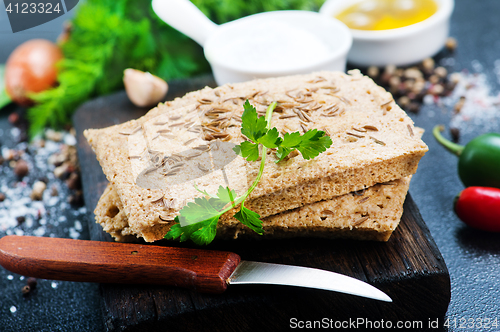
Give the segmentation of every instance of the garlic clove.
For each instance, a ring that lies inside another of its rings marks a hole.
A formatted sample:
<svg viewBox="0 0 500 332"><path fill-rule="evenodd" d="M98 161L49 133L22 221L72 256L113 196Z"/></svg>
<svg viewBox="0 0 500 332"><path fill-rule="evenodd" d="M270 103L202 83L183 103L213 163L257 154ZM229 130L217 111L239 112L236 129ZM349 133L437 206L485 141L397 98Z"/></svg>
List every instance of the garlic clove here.
<svg viewBox="0 0 500 332"><path fill-rule="evenodd" d="M140 107L152 106L155 105L164 99L168 90L168 84L162 79L147 72L143 72L139 70L129 68L124 71L123 83L124 81L125 88L127 95L133 104Z"/></svg>

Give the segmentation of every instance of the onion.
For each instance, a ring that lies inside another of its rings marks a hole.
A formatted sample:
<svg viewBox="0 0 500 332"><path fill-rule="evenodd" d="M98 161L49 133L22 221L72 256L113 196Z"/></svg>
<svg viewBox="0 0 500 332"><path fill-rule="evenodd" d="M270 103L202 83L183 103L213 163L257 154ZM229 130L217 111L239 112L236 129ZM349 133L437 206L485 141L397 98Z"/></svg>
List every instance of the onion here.
<svg viewBox="0 0 500 332"><path fill-rule="evenodd" d="M57 70L55 64L64 57L62 52L56 44L50 41L42 39L33 39L22 44L17 47L8 58L5 69L5 85L6 91L10 98L16 103L23 106L29 106L33 104L26 94L40 92L46 90L54 86L57 81Z"/></svg>

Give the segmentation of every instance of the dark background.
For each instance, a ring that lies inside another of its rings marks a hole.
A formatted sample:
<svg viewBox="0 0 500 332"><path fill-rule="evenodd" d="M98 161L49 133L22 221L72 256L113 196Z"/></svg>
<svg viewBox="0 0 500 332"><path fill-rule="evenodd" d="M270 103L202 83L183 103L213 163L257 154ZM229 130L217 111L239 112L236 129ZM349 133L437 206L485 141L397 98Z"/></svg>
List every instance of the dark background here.
<svg viewBox="0 0 500 332"><path fill-rule="evenodd" d="M417 173L413 178L410 191L446 262L451 277L452 295L447 317L458 324L448 331L494 331L500 329L459 328L458 323L474 318L477 327L477 319L499 319L500 305L500 235L476 231L464 225L452 212L453 197L464 188L456 173L457 158L447 152L434 141L431 131L435 124L449 124L453 114L451 107L433 104L423 106L419 114L410 114L417 125L426 129L423 139L429 146L430 150L422 160ZM83 283L57 282L57 287L53 289L51 281L40 279L36 293L29 297L22 297L20 290L26 283L21 277L0 268L0 331L102 331L104 326L101 320L101 305L98 285ZM444 57L448 68L454 72L466 71L486 75L491 97L499 94L499 79L495 71L495 61L500 60L500 0L457 0L452 18L450 35L458 39L458 47L453 55L441 54L436 57L437 62ZM14 34L10 30L2 2L0 6L0 63L4 62L14 47L25 40L38 37L55 40L69 14L36 28ZM474 137L487 131L500 132L500 110L496 109L498 116L488 124L489 128L480 123L467 125L460 138L460 143L465 144ZM6 135L10 127L6 116L15 109L11 107L0 113L0 129L4 129L4 135L0 138L3 147L13 143ZM66 228L53 230L56 237L69 237ZM87 220L81 220L84 228L80 238L88 238L88 233L85 229ZM17 310L13 313L9 310L13 305Z"/></svg>

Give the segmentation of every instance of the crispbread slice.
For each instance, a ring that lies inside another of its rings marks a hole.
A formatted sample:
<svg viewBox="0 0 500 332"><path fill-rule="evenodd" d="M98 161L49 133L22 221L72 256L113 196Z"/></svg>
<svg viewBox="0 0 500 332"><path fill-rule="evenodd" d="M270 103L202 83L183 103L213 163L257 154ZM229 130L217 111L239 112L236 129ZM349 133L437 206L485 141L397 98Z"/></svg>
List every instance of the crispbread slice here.
<svg viewBox="0 0 500 332"><path fill-rule="evenodd" d="M313 203L263 219L264 238L301 237L309 236L335 238L347 238L363 240L387 241L392 233L396 228L403 212L403 205L410 182L411 176L401 179L382 184L378 184L362 191L341 195L329 200ZM95 210L96 222L102 225L103 229L111 235L118 241L132 241L137 235L129 225L120 200L110 183L101 197ZM229 220L218 223L217 238L231 238L260 237L247 227L233 220ZM148 242L162 239L168 231L169 224L159 224L140 235Z"/></svg>
<svg viewBox="0 0 500 332"><path fill-rule="evenodd" d="M85 131L85 135L94 150L106 176L113 186L122 204L131 233L148 239L152 229L171 225L173 218L186 203L202 194L194 189L194 182L201 189L214 194L219 185L227 185L227 181L241 194L257 175L259 163L236 160L221 169L212 168L207 174L172 186L166 182L157 188L145 188L137 185L138 174L147 164L132 166L143 158L150 164L147 155L152 150L166 156L172 156L169 147L183 145L188 149L194 149L201 142L192 141L187 133L193 121L191 114L196 113L201 123L207 125L216 123L216 129L225 132L219 138L238 145L242 140L239 119L243 111L242 103L248 98L261 114L272 101L279 101L279 106L273 116L272 123L281 133L316 128L326 131L333 141L331 148L310 162L299 156L277 164L273 153L268 155L262 180L246 202L246 206L265 217L318 201L325 200L380 183L402 178L414 173L427 147L414 132L413 122L394 102L392 96L367 77L355 72L350 75L333 72L321 72L312 74L260 80L200 90L156 107L142 118L104 129ZM171 130L171 138L155 134L152 127L166 125L162 130ZM208 145L214 137L205 128L202 135ZM230 220L235 211L230 211L221 217L221 221ZM171 126L183 122L180 126Z"/></svg>

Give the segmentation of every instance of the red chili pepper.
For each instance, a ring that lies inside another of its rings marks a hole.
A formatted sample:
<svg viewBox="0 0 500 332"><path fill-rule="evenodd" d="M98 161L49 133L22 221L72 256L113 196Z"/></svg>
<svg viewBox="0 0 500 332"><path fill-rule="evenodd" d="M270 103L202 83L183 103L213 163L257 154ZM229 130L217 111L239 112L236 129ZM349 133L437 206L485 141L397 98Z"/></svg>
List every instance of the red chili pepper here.
<svg viewBox="0 0 500 332"><path fill-rule="evenodd" d="M500 189L489 187L473 187L475 186L464 189L456 198L454 206L456 213L461 220L468 225L475 228L487 231L500 232Z"/></svg>

